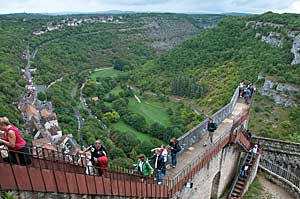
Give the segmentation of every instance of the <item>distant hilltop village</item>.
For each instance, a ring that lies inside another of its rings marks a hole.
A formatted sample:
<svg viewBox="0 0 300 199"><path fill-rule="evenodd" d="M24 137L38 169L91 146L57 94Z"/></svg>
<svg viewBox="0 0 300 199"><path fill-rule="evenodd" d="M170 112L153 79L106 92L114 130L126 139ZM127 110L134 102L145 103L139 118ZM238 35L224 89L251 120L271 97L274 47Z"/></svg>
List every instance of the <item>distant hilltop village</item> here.
<svg viewBox="0 0 300 199"><path fill-rule="evenodd" d="M31 33L34 35L38 36L51 31L65 29L63 28L67 26L70 27L78 26L80 25L90 23L123 23L122 21L123 17L121 16L97 16L98 17L81 18L79 19L75 18L71 18L69 17L60 21L61 22L50 22L39 30L35 30Z"/></svg>

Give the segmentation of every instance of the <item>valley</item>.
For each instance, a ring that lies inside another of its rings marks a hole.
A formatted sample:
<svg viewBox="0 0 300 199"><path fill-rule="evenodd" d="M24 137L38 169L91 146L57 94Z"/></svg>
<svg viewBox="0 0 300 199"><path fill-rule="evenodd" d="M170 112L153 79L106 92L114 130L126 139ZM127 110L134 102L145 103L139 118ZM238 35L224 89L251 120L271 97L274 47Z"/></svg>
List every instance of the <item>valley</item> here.
<svg viewBox="0 0 300 199"><path fill-rule="evenodd" d="M104 144L112 153L112 159L126 165L130 165L138 153L147 153L152 148L168 142L171 137L179 137L229 102L232 94L239 82L243 80L254 82L258 89L251 112L250 129L257 135L298 142L300 141L300 131L299 120L300 116L298 91L280 90L275 87L261 93L265 80L272 80L278 85L292 85L299 89L300 79L297 45L299 22L299 15L266 13L262 15L253 15L241 17L218 15L146 14L135 14L113 15L112 21L93 15L80 15L64 16L6 15L0 16L0 35L1 45L0 58L1 64L0 75L3 80L0 85L1 99L1 112L7 116L21 129L28 132L27 140L32 140L32 134L16 107L19 98L25 91L26 82L22 77L22 69L27 66L24 51L28 45L31 53L31 74L34 85L46 85L46 90L39 92L40 101L51 102L63 135L71 134L82 146L93 143L96 138L102 139ZM68 24L76 24L82 21L96 18L94 23L81 23L77 25L61 25L68 17ZM293 100L288 106L276 103L279 95L283 99ZM278 94L272 99L264 94L268 92ZM123 140L130 140L127 147L119 143ZM41 35L36 31L44 31Z"/></svg>

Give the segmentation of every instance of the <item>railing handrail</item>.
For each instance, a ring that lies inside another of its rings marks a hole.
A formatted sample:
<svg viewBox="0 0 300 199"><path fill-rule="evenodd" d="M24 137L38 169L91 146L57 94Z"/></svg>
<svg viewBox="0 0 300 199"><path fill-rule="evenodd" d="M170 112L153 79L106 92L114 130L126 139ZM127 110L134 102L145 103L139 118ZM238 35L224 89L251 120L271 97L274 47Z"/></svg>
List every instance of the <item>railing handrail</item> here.
<svg viewBox="0 0 300 199"><path fill-rule="evenodd" d="M89 158L88 157L87 155L81 155L78 157L82 160L79 161L81 162L67 161L68 156L75 157L74 155L69 155L62 152L55 151L43 148L36 147L38 148L36 149L42 149L42 156L38 156L41 154L34 154L32 149L30 146L30 152L28 153L18 151L14 151L9 149L0 149L0 153L5 150L8 154L11 150L15 155L17 160L18 164L20 163L18 158L20 158L15 154L21 154L21 155L30 157L31 161L37 160L39 164L32 165L32 163L24 166L31 166L36 168L52 170L57 170L57 168L54 168L53 165L49 166L46 168L42 165L40 161L44 161L51 164L56 163L63 164L64 166L62 170L66 172L67 170L65 167L70 166L75 166L78 168L80 168L85 171L89 167L87 162ZM141 175L136 173L134 169L130 169L118 166L114 166L110 165L107 168L107 173L118 174L130 175L139 179L145 177ZM81 173L77 171L79 170L69 169L68 168L68 172L73 173ZM0 163L4 162L2 156L0 155ZM100 167L96 166L91 166L95 169L100 169ZM87 173L89 174L83 173L87 175L94 175L89 173ZM153 179L153 176L148 179ZM45 155L45 152L47 152L47 155ZM10 162L6 162L11 164L13 164Z"/></svg>
<svg viewBox="0 0 300 199"><path fill-rule="evenodd" d="M285 179L300 189L300 178L298 177L294 174L285 169L278 165L273 163L270 161L261 157L260 164L260 166L262 166L266 169L276 174Z"/></svg>
<svg viewBox="0 0 300 199"><path fill-rule="evenodd" d="M217 153L227 144L230 142L230 132L229 134L227 133L222 136L214 143L214 147L208 149L203 153L198 156L195 160L191 162L182 169L181 170L177 175L172 178L169 182L172 186L169 186L170 194L172 197L173 190L175 187L175 191L179 191L180 186L184 186L182 185L187 182L192 178L194 177L195 173L200 171L215 155Z"/></svg>
<svg viewBox="0 0 300 199"><path fill-rule="evenodd" d="M253 136L254 139L263 140L267 141L274 142L282 143L290 145L295 145L300 147L300 143L293 142L280 140L272 138L269 138L257 136Z"/></svg>
<svg viewBox="0 0 300 199"><path fill-rule="evenodd" d="M241 169L246 162L249 155L249 153L246 153L246 155L240 167L238 167L237 174L232 185L231 190L229 194L229 196L231 196L235 187L236 184L240 175L240 173Z"/></svg>
<svg viewBox="0 0 300 199"><path fill-rule="evenodd" d="M196 157L196 159L195 159L184 167L181 171L174 176L174 178L178 177L180 174L184 172L184 170L186 170L188 168L196 162L197 162L205 157L209 152L215 148L216 148L216 145L220 144L221 141L224 140L225 137L229 135L225 134L224 135L218 138L216 142L214 142L214 147L210 148L207 148L204 153L202 152L199 153Z"/></svg>

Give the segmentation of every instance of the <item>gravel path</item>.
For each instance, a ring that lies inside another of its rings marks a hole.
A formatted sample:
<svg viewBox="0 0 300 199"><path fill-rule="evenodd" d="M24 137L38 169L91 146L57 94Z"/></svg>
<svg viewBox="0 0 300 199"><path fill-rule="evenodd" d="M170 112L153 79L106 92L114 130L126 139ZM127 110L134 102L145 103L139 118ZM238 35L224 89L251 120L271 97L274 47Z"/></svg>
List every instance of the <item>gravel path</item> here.
<svg viewBox="0 0 300 199"><path fill-rule="evenodd" d="M286 190L279 186L271 182L263 176L261 175L257 175L257 177L259 181L262 185L263 186L263 190L262 194L261 199L295 199L295 197L294 197L286 191Z"/></svg>

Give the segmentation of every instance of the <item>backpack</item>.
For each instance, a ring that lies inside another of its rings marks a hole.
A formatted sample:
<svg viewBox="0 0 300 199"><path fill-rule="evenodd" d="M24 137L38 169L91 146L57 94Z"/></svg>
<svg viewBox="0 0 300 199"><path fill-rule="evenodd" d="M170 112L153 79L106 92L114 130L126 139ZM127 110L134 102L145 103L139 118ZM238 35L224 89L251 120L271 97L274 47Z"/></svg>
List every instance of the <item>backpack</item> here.
<svg viewBox="0 0 300 199"><path fill-rule="evenodd" d="M178 142L177 142L175 146L177 147L175 149L177 153L181 151L182 149Z"/></svg>
<svg viewBox="0 0 300 199"><path fill-rule="evenodd" d="M214 121L212 124L214 130L216 130L217 129L217 125Z"/></svg>
<svg viewBox="0 0 300 199"><path fill-rule="evenodd" d="M214 122L213 122L209 124L208 127L208 131L212 132L216 130L217 128L217 124Z"/></svg>

